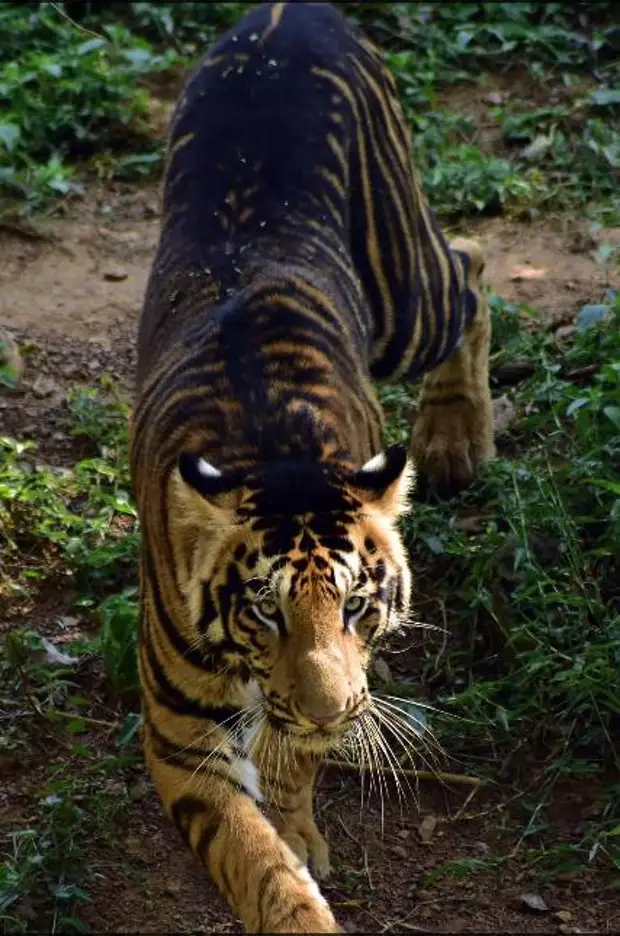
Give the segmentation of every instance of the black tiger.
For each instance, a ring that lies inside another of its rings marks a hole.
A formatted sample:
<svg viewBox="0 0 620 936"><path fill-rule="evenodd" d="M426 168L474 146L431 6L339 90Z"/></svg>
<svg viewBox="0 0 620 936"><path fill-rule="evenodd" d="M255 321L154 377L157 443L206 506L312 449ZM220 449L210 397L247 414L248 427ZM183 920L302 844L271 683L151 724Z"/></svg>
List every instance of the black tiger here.
<svg viewBox="0 0 620 936"><path fill-rule="evenodd" d="M472 240L447 244L420 188L412 163L409 135L391 76L378 51L329 4L277 3L257 6L210 50L187 84L172 119L166 162L161 235L144 303L138 342L138 393L132 428L132 472L142 531L140 667L146 758L165 807L247 930L263 932L334 932L338 928L305 863L320 877L329 871L327 847L312 818L312 792L321 755L352 738L366 743L375 713L365 677L372 649L387 632L407 623L411 589L407 558L395 521L406 507L413 466L401 446L382 451L382 416L372 379L411 380L426 375L412 439L412 458L438 488L448 490L469 483L475 468L494 454L488 378L489 316L481 285L482 251Z"/></svg>

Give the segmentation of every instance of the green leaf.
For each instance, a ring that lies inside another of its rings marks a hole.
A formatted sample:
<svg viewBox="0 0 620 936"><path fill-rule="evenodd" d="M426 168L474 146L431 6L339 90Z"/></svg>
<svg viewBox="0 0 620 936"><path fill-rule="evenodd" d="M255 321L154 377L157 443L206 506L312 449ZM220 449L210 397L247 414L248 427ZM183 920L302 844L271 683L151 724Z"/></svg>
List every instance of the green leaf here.
<svg viewBox="0 0 620 936"><path fill-rule="evenodd" d="M77 718L68 722L67 727L67 731L71 736L76 735L82 733L86 730L86 725L83 719Z"/></svg>
<svg viewBox="0 0 620 936"><path fill-rule="evenodd" d="M581 332L593 327L606 319L609 315L609 309L607 305L599 304L586 304L580 310L576 318L576 329Z"/></svg>
<svg viewBox="0 0 620 936"><path fill-rule="evenodd" d="M4 145L9 152L13 150L16 143L19 139L21 135L21 130L18 125L11 123L0 123L0 143Z"/></svg>
<svg viewBox="0 0 620 936"><path fill-rule="evenodd" d="M593 104L603 106L614 104L620 104L620 88L601 88L591 92L590 99Z"/></svg>
<svg viewBox="0 0 620 936"><path fill-rule="evenodd" d="M603 412L606 417L620 430L620 407L616 406L607 406L603 408Z"/></svg>
<svg viewBox="0 0 620 936"><path fill-rule="evenodd" d="M460 30L457 34L456 38L459 49L464 49L468 46L471 41L473 37L472 33L465 30Z"/></svg>
<svg viewBox="0 0 620 936"><path fill-rule="evenodd" d="M601 479L588 479L588 483L596 487L601 488L607 490L616 495L620 496L620 483L613 482Z"/></svg>
<svg viewBox="0 0 620 936"><path fill-rule="evenodd" d="M436 555L441 555L444 551L444 547L443 542L441 538L435 535L431 534L422 537L427 546L432 553Z"/></svg>
<svg viewBox="0 0 620 936"><path fill-rule="evenodd" d="M122 749L128 746L140 729L141 723L141 713L130 713L125 716L117 743L117 747Z"/></svg>
<svg viewBox="0 0 620 936"><path fill-rule="evenodd" d="M93 51L108 45L107 41L102 38L92 38L78 45L75 51L78 56L83 56Z"/></svg>

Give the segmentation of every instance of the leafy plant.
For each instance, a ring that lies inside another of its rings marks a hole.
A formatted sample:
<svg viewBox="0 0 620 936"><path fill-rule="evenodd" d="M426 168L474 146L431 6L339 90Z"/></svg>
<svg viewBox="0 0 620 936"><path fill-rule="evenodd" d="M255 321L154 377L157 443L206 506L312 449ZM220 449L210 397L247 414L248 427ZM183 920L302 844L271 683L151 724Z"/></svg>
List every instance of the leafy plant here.
<svg viewBox="0 0 620 936"><path fill-rule="evenodd" d="M137 657L138 617L137 590L134 586L120 594L112 596L105 600L100 609L101 623L100 645L107 674L114 688L119 692L136 692L138 688Z"/></svg>

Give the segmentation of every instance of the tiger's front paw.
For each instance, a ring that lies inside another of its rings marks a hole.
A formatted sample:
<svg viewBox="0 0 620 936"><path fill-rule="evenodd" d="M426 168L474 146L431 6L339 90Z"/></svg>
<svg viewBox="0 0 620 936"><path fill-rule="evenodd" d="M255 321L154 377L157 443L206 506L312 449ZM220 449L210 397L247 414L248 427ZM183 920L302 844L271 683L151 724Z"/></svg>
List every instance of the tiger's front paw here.
<svg viewBox="0 0 620 936"><path fill-rule="evenodd" d="M303 810L281 813L274 810L271 818L280 836L304 865L309 865L315 877L320 880L324 880L330 875L331 871L328 846L312 817Z"/></svg>
<svg viewBox="0 0 620 936"><path fill-rule="evenodd" d="M296 855L305 865L309 864L315 877L320 880L324 880L328 878L331 872L328 846L323 836L315 829L312 834L303 834L301 830L296 831L287 825L280 833L281 838L286 842Z"/></svg>
<svg viewBox="0 0 620 936"><path fill-rule="evenodd" d="M493 435L493 418L490 393L486 390L475 396L455 395L444 402L439 399L422 399L420 410L413 428L411 451L417 467L437 494L443 497L452 496L471 484L477 469L487 463L495 454Z"/></svg>

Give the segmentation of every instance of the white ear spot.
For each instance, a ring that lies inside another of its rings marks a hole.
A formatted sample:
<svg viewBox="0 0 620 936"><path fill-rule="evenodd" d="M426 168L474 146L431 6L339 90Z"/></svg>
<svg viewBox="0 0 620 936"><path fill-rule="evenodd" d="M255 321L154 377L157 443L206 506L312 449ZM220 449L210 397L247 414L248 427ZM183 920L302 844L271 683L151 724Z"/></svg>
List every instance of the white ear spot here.
<svg viewBox="0 0 620 936"><path fill-rule="evenodd" d="M204 459L200 458L198 465L198 471L205 477L221 477L221 472L216 468Z"/></svg>
<svg viewBox="0 0 620 936"><path fill-rule="evenodd" d="M364 472L375 472L384 469L386 465L385 453L381 452L375 456L363 465L362 470Z"/></svg>

